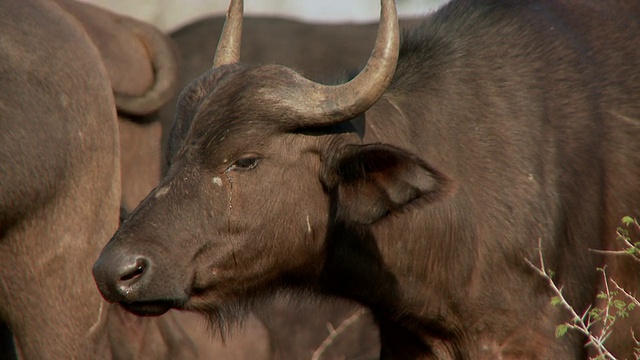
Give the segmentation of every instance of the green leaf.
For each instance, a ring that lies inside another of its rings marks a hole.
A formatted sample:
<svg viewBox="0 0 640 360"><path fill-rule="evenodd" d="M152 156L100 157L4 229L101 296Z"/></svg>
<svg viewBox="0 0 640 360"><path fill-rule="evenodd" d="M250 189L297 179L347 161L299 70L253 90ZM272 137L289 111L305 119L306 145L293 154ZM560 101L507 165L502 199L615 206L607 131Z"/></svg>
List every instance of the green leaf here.
<svg viewBox="0 0 640 360"><path fill-rule="evenodd" d="M590 312L591 316L597 317L598 316L603 312L603 310L599 308L593 308Z"/></svg>
<svg viewBox="0 0 640 360"><path fill-rule="evenodd" d="M565 335L569 328L570 327L566 324L560 324L562 325L558 325L555 330L555 334L556 338L558 338L564 335Z"/></svg>
<svg viewBox="0 0 640 360"><path fill-rule="evenodd" d="M556 306L562 304L562 300L559 296L555 296L551 298L551 305Z"/></svg>
<svg viewBox="0 0 640 360"><path fill-rule="evenodd" d="M622 237L624 239L629 239L630 234L628 230L627 229L619 228L618 227L618 232L621 238Z"/></svg>
<svg viewBox="0 0 640 360"><path fill-rule="evenodd" d="M631 225L631 224L635 223L635 219L629 216L625 216L622 218L622 222L627 226Z"/></svg>
<svg viewBox="0 0 640 360"><path fill-rule="evenodd" d="M626 303L624 301L620 300L613 300L613 306L619 310L625 309L624 308L626 307Z"/></svg>

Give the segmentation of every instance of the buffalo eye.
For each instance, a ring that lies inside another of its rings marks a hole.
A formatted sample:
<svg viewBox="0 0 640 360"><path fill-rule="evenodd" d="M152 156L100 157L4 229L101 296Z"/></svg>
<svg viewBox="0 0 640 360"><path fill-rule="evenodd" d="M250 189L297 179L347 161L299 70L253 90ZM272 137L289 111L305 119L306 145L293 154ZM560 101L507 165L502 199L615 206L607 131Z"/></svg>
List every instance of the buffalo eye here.
<svg viewBox="0 0 640 360"><path fill-rule="evenodd" d="M237 160L227 169L230 170L235 170L242 171L251 170L257 166L260 160L260 158L256 156L247 156L249 157L244 157Z"/></svg>

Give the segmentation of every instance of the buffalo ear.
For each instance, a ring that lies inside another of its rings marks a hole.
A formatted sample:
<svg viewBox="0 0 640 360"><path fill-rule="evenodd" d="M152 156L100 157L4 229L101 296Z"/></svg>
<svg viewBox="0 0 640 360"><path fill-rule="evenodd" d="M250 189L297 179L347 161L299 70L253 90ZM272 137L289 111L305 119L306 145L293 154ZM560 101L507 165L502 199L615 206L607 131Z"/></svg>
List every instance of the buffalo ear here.
<svg viewBox="0 0 640 360"><path fill-rule="evenodd" d="M408 205L420 200L429 202L434 201L447 193L450 181L442 174L436 171L411 153L393 146L381 144L369 145L347 145L336 155L325 163L323 171L323 184L337 199L337 215L340 219L363 224L371 224L394 212L401 211Z"/></svg>

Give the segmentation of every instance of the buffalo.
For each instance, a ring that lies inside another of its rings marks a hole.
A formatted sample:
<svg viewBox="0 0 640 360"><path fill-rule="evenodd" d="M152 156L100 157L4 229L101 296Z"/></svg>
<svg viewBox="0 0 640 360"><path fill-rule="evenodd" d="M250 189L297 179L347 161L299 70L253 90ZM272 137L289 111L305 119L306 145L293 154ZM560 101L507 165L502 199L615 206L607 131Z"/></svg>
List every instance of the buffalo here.
<svg viewBox="0 0 640 360"><path fill-rule="evenodd" d="M568 301L580 312L595 302L602 285L596 268L604 266L632 292L637 291L639 271L631 260L596 252L618 247L615 231L623 215L640 216L640 69L640 11L635 1L567 1L451 0L400 41L393 0L383 0L380 25L373 52L362 72L345 84L331 85L316 83L285 67L276 65L246 66L239 63L242 3L233 0L212 68L182 90L168 147L170 166L162 182L142 202L104 248L92 271L103 298L139 315L160 315L173 308L200 312L222 328L279 293L309 293L349 299L369 309L380 331L381 358L491 359L495 358L572 359L588 357L587 338L577 332L555 339L555 326L571 319L564 308L551 305L552 290L530 265L541 253ZM617 337L608 343L618 357L632 357L634 340ZM637 314L615 331L616 336L639 328Z"/></svg>
<svg viewBox="0 0 640 360"><path fill-rule="evenodd" d="M200 356L217 356L256 359L254 352L263 352L269 358L270 337L267 330L259 321L252 324L241 341L252 341L251 347L233 340L224 344L208 336L189 314L175 312L156 318L139 319L118 307L102 304L98 312L72 307L78 304L101 300L95 290L78 287L72 302L67 302L69 294L59 291L60 300L50 296L51 289L45 288L46 293L40 293L39 283L51 281L70 286L77 282L77 273L61 272L39 273L23 282L24 288L12 295L19 299L30 293L41 303L36 307L17 306L9 308L1 316L16 333L15 339L7 324L0 322L0 360L17 358L15 344L21 357L34 358L60 357L131 359L194 359ZM83 71L87 79L97 78L105 69L111 96L102 95L94 101L113 103L117 111L120 173L110 178L121 185L121 216L126 216L159 181L161 169L161 126L158 111L170 101L175 93L177 78L177 66L174 47L169 39L151 26L132 19L105 11L90 5L67 0L48 2L24 4L34 8L32 13L16 14L19 19L37 18L42 11L53 11L63 22L63 29L71 24L78 37L88 38L90 42L68 47L70 56L85 56L86 46L95 47L100 57L94 65L98 70L91 72L88 68L66 69L65 74ZM63 230L52 231L46 245L53 251L60 251L70 263L86 261L90 264L116 227L112 226L102 239L91 239L97 243L89 250L82 237L73 238L68 247L59 248L55 238L74 236ZM18 246L24 247L24 255L3 262L2 275L11 276L10 270L39 260L38 249L29 250L40 238L33 229L26 228ZM63 109L48 109L53 112L51 123L45 123L40 119L33 119L55 138L60 130L60 119L70 118L77 122L91 120L76 112ZM57 67L46 70L47 54L58 44L54 41L40 49L28 43L20 31L6 33L10 40L22 44L40 57L42 68L51 76L58 76ZM8 94L12 88L19 99L56 97L56 93L48 86L21 88L8 81L4 90ZM7 46L4 51L18 60L7 57L0 60L9 73L21 74L35 70L37 62L28 67L16 66L24 56L15 46ZM42 227L50 228L56 223L64 225L75 212L86 208L61 209L43 221ZM69 95L72 103L90 102L98 87L88 82ZM24 127L6 128L5 152L14 153L15 140L29 125L22 121ZM95 322L92 338L83 341L81 350L75 349L82 340L72 334L87 332L83 322L90 315ZM102 196L87 194L73 200L94 208ZM68 171L79 165L69 158L58 158L59 153L52 153L50 157L60 162L55 167L65 172L64 161L70 161ZM30 112L22 101L8 105L11 111L25 116ZM84 141L93 142L95 137L110 138L105 131L88 133ZM24 169L42 167L41 162L28 162L12 165ZM14 190L3 179L3 199ZM50 25L57 32L58 26L43 18L43 31ZM52 176L51 181L63 187L67 180ZM1 162L2 173L11 176L8 163ZM13 236L3 236L1 240L16 247ZM15 8L6 7L4 16L13 16ZM65 131L73 131L76 123L68 122ZM71 144L70 152L79 154L82 150ZM11 224L0 224L0 230L11 230ZM50 329L46 333L39 329L45 321ZM12 24L11 27L30 26L28 22ZM16 181L30 182L23 178L14 172ZM102 117L113 121L111 110ZM86 86L95 86L91 92L82 92ZM28 200L18 196L15 205ZM36 187L32 190L37 193L47 190ZM79 275L90 279L90 271ZM108 217L98 227L110 223ZM64 62L64 58L54 57L56 61ZM4 121L18 121L5 116ZM38 111L46 114L46 106ZM35 342L46 344L36 348ZM25 219L33 215L28 210ZM106 200L101 206L110 207ZM15 211L9 203L8 210Z"/></svg>

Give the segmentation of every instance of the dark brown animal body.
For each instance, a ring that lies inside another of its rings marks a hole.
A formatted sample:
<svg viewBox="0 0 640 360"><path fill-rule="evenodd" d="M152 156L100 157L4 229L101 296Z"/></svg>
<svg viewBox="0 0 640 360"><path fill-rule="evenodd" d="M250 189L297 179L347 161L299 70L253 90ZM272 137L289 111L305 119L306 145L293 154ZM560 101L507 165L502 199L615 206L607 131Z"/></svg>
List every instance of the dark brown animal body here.
<svg viewBox="0 0 640 360"><path fill-rule="evenodd" d="M94 265L94 276L104 297L138 314L153 315L175 308L199 311L223 323L278 290L312 292L355 300L370 309L380 329L381 358L493 359L497 358L560 359L587 358L585 339L573 333L556 340L553 329L570 318L563 308L550 305L551 291L525 260L537 261L539 248L568 300L579 312L595 301L599 286L596 267L605 265L635 293L639 271L623 258L606 258L589 250L617 248L615 230L623 215L640 216L640 73L640 13L632 2L496 1L459 0L449 3L424 21L423 25L403 39L397 63L392 16L384 16L378 42L368 65L356 79L337 88L309 82L287 68L277 66L243 67L228 50L233 42L225 43L214 67L182 92L169 148L172 165L164 179L120 228ZM618 337L609 344L620 358L631 357L632 339ZM629 326L640 331L634 317L613 335L628 335Z"/></svg>

